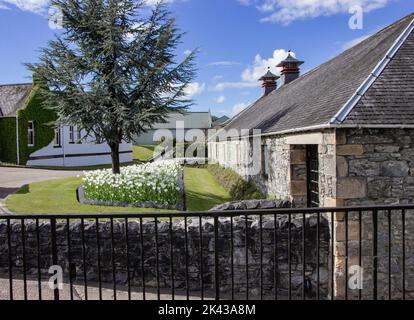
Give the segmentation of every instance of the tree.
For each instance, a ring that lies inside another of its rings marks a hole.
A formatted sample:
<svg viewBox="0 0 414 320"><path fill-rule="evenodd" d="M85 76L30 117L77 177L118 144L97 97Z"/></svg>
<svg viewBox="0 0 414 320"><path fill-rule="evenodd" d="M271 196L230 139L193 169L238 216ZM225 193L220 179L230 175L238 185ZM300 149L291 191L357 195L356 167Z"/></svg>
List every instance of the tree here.
<svg viewBox="0 0 414 320"><path fill-rule="evenodd" d="M85 129L88 135L95 136L98 143L107 142L111 151L113 173L120 173L119 146L123 140L130 141L134 135L139 135L156 123L166 122L166 117L171 111L182 112L191 105L191 101L185 97L185 89L195 75L194 62L195 50L179 63L175 62L175 53L183 34L179 32L174 19L162 1L153 8L148 7L144 1L128 0L52 0L50 4L62 11L63 29L45 48L41 49L39 62L25 65L36 75L36 81L42 84L45 107L55 110L59 123L66 125L78 125Z"/></svg>

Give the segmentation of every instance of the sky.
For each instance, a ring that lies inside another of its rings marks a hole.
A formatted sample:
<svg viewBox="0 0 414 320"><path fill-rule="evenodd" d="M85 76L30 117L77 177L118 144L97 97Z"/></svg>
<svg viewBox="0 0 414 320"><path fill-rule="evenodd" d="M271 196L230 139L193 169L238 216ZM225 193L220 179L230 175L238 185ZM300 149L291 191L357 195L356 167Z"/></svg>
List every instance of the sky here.
<svg viewBox="0 0 414 320"><path fill-rule="evenodd" d="M288 50L292 51L298 59L305 61L301 68L301 73L309 71L374 33L414 11L414 1L410 0L167 0L172 14L176 17L179 28L185 34L176 54L177 63L181 60L192 50L199 49L196 62L197 68L197 76L187 89L187 94L195 101L191 111L208 111L217 116L233 116L252 103L262 95L261 84L257 79L266 72L269 66L274 73L280 72L275 66L285 57ZM46 46L48 40L53 39L55 31L48 26L48 0L0 0L0 84L29 82L32 78L22 63L38 61L39 48ZM150 6L157 0L146 0Z"/></svg>

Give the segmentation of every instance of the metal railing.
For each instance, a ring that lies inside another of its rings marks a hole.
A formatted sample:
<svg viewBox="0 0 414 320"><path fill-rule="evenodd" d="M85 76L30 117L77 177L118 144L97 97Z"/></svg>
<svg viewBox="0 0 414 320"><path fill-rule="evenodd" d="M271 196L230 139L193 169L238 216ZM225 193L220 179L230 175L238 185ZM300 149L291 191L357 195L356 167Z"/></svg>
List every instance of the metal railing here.
<svg viewBox="0 0 414 320"><path fill-rule="evenodd" d="M0 280L7 293L2 299L47 299L50 293L52 299L139 299L243 299L247 300L310 299L408 299L413 297L414 289L408 285L414 277L414 267L406 265L407 259L411 259L414 240L413 219L414 205L364 207L257 210L218 212L152 213L126 214L7 215L0 217ZM62 273L63 288L57 288L59 267ZM55 288L49 289L49 279L53 276ZM57 271L50 272L50 266L57 266Z"/></svg>

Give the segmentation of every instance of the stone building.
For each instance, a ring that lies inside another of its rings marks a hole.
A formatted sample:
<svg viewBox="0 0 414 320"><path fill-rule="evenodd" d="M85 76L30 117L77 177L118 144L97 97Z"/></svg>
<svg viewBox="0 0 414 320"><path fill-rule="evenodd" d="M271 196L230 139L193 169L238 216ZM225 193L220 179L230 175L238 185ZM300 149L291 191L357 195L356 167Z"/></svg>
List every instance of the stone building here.
<svg viewBox="0 0 414 320"><path fill-rule="evenodd" d="M298 207L333 207L396 204L412 204L414 197L414 13L389 26L325 63L301 76L299 66L304 63L291 54L277 66L281 68L279 89L276 84L279 77L268 71L261 79L265 92L256 102L233 118L223 129L209 138L209 159L236 171L246 179L252 181L270 198L291 200ZM358 265L364 268L364 296L371 297L373 272L372 256L373 240L373 215L365 212L358 221L358 214L345 215L337 210L328 217L333 254L334 288L329 294L339 298L346 296L346 266ZM414 217L411 212L405 219L405 233L406 239L405 258L402 258L402 231L401 214L388 215L386 211L379 211L377 222L378 296L387 299L389 287L394 297L401 297L402 287L402 269L411 277L405 279L405 287L410 289L410 297L414 296L413 241ZM392 286L387 280L390 275L392 270ZM351 290L354 297L359 290ZM386 239L392 239L392 248ZM362 247L358 249L358 243L363 243Z"/></svg>
<svg viewBox="0 0 414 320"><path fill-rule="evenodd" d="M256 102L236 116L218 133L209 139L209 159L235 170L246 179L254 181L261 191L272 198L293 200L297 206L321 206L326 207L377 204L413 203L414 194L414 13L380 31L336 57L301 76L299 67L304 62L296 59L291 53L277 66L281 68L279 89L276 84L279 77L269 72L260 79L263 83L264 93ZM253 151L253 137L260 138L261 152ZM252 172L255 165L261 165L260 171ZM260 130L259 135L253 130Z"/></svg>

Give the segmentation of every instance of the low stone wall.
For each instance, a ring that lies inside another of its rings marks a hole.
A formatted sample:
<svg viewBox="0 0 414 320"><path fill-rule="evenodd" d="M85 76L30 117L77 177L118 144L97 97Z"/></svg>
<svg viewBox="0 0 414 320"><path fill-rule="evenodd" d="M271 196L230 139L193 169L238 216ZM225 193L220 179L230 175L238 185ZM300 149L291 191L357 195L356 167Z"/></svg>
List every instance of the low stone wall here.
<svg viewBox="0 0 414 320"><path fill-rule="evenodd" d="M223 211L242 210L271 209L286 208L290 208L294 206L290 201L284 200L244 200L242 201L238 201L228 202L214 207L209 211Z"/></svg>
<svg viewBox="0 0 414 320"><path fill-rule="evenodd" d="M275 268L279 296L284 296L288 287L288 215L277 216L276 224L273 217L263 217L262 226L262 246L260 240L259 217L249 218L247 234L249 270L249 291L252 297L257 297L260 291L260 275L262 274L264 295L272 298L274 294ZM65 222L57 222L56 233L58 263L65 271L66 277L70 269L77 279L82 281L84 272L82 237L85 241L85 261L87 280L98 281L98 254L96 222L85 219L83 236L80 221L70 222L70 253L72 265L69 265L68 240L68 229ZM235 294L241 298L245 296L246 284L246 234L244 217L233 217L233 260L232 256L232 243L230 218L219 218L219 240L217 244L219 256L219 271L220 289L225 296L231 293L232 261ZM200 264L202 252L202 274L205 290L214 289L214 267L215 263L214 220L210 218L202 218L202 239L200 235L199 218L188 219L187 231L188 249L187 253L189 285L191 291L200 292ZM186 289L186 268L185 223L182 219L173 220L172 226L173 234L171 239L169 219L158 219L158 264L160 288L171 288L171 262L174 268L174 285L176 289ZM139 222L131 218L128 224L129 262L131 282L134 286L141 287L144 274L146 287L157 288L157 256L154 220L144 218L141 230ZM314 295L316 288L317 271L316 250L316 217L306 217L306 248L302 247L303 224L302 216L292 218L291 231L291 252L292 290L293 297L300 297L302 290L303 251L305 248L306 291L309 296ZM50 222L40 222L39 231L40 247L37 246L36 222L26 222L25 227L25 246L26 270L28 274L37 275L38 249L40 253L40 268L45 277L52 262ZM117 284L127 284L127 255L125 221L114 220L113 230L114 240L114 259L116 280ZM102 281L110 283L113 279L112 256L111 225L109 220L99 221L100 272ZM326 219L322 219L322 225L320 229L320 288L322 297L327 294L328 273L329 232ZM14 275L22 274L23 266L23 250L20 220L11 224L12 263ZM0 223L0 273L8 274L7 223ZM263 250L262 270L260 262L260 251ZM171 241L173 245L173 253L171 257ZM275 223L277 230L275 238ZM141 245L141 232L143 236Z"/></svg>

